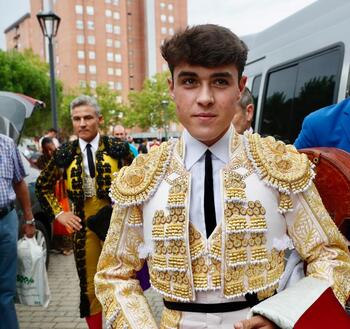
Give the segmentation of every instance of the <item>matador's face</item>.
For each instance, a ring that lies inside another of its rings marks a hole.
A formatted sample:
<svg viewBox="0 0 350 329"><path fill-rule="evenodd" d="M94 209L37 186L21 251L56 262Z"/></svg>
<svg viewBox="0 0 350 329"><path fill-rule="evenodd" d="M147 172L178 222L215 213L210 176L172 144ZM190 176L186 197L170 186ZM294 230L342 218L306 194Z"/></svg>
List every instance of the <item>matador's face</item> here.
<svg viewBox="0 0 350 329"><path fill-rule="evenodd" d="M246 78L242 77L239 81L237 68L233 64L210 68L199 66L195 66L184 63L175 67L173 80L169 82L169 86L170 92L176 104L177 113L179 120L192 136L203 143L209 146L213 144L223 136L230 126L234 115L237 110L237 103L245 84Z"/></svg>
<svg viewBox="0 0 350 329"><path fill-rule="evenodd" d="M96 136L98 134L99 126L103 121L102 115L98 115L93 107L86 105L76 106L72 111L72 119L74 131L77 136L87 142L91 142Z"/></svg>

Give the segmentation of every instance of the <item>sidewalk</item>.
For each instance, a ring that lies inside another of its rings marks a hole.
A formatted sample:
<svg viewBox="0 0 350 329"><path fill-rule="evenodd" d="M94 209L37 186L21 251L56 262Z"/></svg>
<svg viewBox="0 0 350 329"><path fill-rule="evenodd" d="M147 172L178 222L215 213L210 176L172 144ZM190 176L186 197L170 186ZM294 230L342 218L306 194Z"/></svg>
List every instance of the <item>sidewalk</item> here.
<svg viewBox="0 0 350 329"><path fill-rule="evenodd" d="M16 305L18 318L20 325L20 329L47 329L51 328L72 329L88 329L85 320L79 317L79 288L78 279L75 267L73 255L67 256L59 254L50 254L50 262L48 274L51 293L51 301L49 305L46 309L41 307L33 307L21 305ZM160 318L162 307L162 300L150 289L144 294L146 294L152 309L158 322Z"/></svg>

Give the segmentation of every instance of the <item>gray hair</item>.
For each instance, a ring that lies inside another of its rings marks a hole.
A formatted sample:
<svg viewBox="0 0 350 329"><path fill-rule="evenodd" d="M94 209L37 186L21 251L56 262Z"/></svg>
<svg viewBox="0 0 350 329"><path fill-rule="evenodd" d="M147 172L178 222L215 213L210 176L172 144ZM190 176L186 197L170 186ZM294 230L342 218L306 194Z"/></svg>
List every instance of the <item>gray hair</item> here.
<svg viewBox="0 0 350 329"><path fill-rule="evenodd" d="M240 107L245 111L247 106L250 104L253 104L254 106L254 99L250 91L247 87L245 87L241 95L239 102Z"/></svg>
<svg viewBox="0 0 350 329"><path fill-rule="evenodd" d="M72 116L72 112L74 108L81 106L87 106L92 107L95 111L95 112L98 117L101 115L100 110L100 108L97 103L95 98L90 96L85 95L81 95L77 97L70 103L70 113Z"/></svg>

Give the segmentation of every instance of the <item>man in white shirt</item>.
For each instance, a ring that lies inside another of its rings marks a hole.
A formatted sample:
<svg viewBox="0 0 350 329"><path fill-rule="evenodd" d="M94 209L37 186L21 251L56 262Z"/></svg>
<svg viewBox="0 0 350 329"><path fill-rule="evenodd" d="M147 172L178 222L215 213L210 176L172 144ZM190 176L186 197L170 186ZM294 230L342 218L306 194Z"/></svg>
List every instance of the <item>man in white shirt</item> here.
<svg viewBox="0 0 350 329"><path fill-rule="evenodd" d="M103 120L98 106L94 98L83 95L73 100L71 104L71 115L74 131L78 139L63 145L55 152L52 159L41 173L36 184L36 192L43 208L50 215L74 233L73 237L75 258L81 288L80 301L80 315L85 318L90 329L102 329L102 319L101 306L95 295L93 278L96 272L97 262L101 251L104 238L109 225L109 218L105 216L94 216L103 208L107 213L111 202L109 195L112 174L118 171L122 166L130 164L133 158L127 142L123 142L107 136L100 136L99 127ZM72 205L70 211L63 211L62 207L58 201L55 192L56 181L63 176L69 197ZM89 225L89 218L95 218L95 229Z"/></svg>
<svg viewBox="0 0 350 329"><path fill-rule="evenodd" d="M135 275L146 259L149 267L151 286L163 296L165 306L160 328L256 329L289 328L312 328L299 320L320 295L331 301L345 314L338 300L343 304L349 295L350 258L345 242L324 208L312 181L314 173L306 156L298 153L295 149L271 138L262 138L256 134L239 135L234 129L232 121L247 78L242 75L247 55L247 46L227 28L209 24L186 28L162 44L161 51L170 68L169 91L176 104L177 116L185 130L180 140L171 140L153 149L146 155L139 155L130 166L121 170L112 184L111 197L115 203L110 226L98 265L98 271L95 277L96 293L103 307L108 328L158 328ZM285 272L284 254L293 244L307 264L308 277L301 280L294 286L278 294L279 283ZM311 316L316 328L325 328L326 318L320 324ZM316 312L316 319L320 319L325 312Z"/></svg>

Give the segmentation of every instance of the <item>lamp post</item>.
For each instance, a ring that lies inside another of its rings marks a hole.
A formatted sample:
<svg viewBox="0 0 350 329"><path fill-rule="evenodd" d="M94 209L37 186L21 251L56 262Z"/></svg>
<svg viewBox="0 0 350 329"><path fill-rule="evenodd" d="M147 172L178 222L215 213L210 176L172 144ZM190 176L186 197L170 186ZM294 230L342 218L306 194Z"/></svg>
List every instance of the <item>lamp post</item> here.
<svg viewBox="0 0 350 329"><path fill-rule="evenodd" d="M161 102L161 104L163 108L163 113L164 131L164 135L166 142L168 139L168 125L167 127L168 121L167 123L168 117L168 109L169 101L165 99L164 98Z"/></svg>
<svg viewBox="0 0 350 329"><path fill-rule="evenodd" d="M57 34L58 29L61 19L61 18L52 11L49 11L45 13L41 12L37 14L37 18L39 22L43 35L48 38L49 59L50 73L50 85L51 105L52 115L53 129L58 130L57 110L56 95L55 76L53 44L53 39Z"/></svg>

